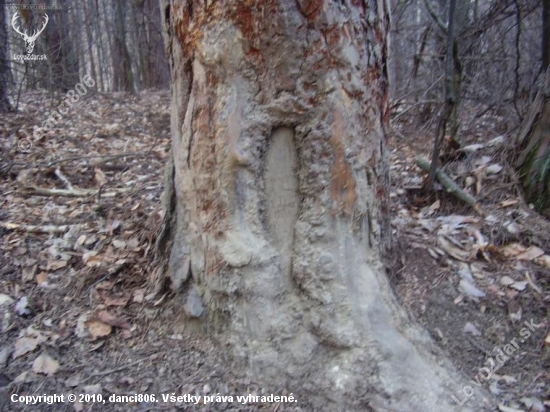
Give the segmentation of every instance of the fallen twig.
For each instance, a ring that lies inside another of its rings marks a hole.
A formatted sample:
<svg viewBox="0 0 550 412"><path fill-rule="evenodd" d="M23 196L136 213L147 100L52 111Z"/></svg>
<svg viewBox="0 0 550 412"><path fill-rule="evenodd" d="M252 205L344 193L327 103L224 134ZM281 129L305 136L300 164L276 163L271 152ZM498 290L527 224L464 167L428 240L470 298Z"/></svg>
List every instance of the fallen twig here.
<svg viewBox="0 0 550 412"><path fill-rule="evenodd" d="M105 376L114 373L119 372L147 361L150 360L153 355L152 355L144 359L140 359L136 361L127 364L119 367L104 371L92 373L85 379L82 382L84 383L95 377Z"/></svg>
<svg viewBox="0 0 550 412"><path fill-rule="evenodd" d="M68 190L74 190L70 181L69 180L62 172L59 168L56 168L55 170L55 174L64 184Z"/></svg>
<svg viewBox="0 0 550 412"><path fill-rule="evenodd" d="M440 183L451 193L471 206L482 216L484 216L484 213L480 205L475 198L463 190L444 172L440 169L436 169L436 176ZM429 172L431 166L429 162L420 156L415 159L415 163L424 171Z"/></svg>
<svg viewBox="0 0 550 412"><path fill-rule="evenodd" d="M43 164L50 167L56 164L74 161L78 160L91 159L103 158L108 160L112 159L128 157L149 157L154 155L151 153L119 153L121 154L99 155L91 155L70 157L61 159L54 160Z"/></svg>
<svg viewBox="0 0 550 412"><path fill-rule="evenodd" d="M76 225L61 225L57 226L53 225L42 225L44 226L36 225L24 225L15 223L7 222L0 222L0 227L9 230L14 230L23 232L34 233L42 233L59 234L63 234L69 231L69 230Z"/></svg>
<svg viewBox="0 0 550 412"><path fill-rule="evenodd" d="M100 191L100 189L74 189L70 190L66 189L56 189L44 188L36 186L24 186L18 191L23 194L45 196L79 197L86 197L93 196L97 195ZM101 193L103 197L116 197L118 194L130 191L132 189L126 188L121 188L123 189L118 189L114 192Z"/></svg>

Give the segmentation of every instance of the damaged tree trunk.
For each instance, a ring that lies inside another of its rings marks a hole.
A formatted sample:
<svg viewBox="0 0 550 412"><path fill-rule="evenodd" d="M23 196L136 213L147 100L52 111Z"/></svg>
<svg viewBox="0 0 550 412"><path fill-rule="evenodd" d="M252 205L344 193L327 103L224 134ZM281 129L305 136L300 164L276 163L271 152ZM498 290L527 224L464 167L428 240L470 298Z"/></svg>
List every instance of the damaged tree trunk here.
<svg viewBox="0 0 550 412"><path fill-rule="evenodd" d="M380 259L389 246L388 161L385 140L389 118L386 64L387 53L388 11L385 1L279 0L196 1L164 3L166 39L172 74L172 158L167 170L165 226L159 240L159 248L166 253L166 268L172 287L187 296L184 311L228 347L233 360L247 369L251 376L278 388L286 387L316 411L469 411L452 398L463 401L461 378L443 358L425 332L413 323L396 303ZM478 395L475 410L481 410L482 395Z"/></svg>

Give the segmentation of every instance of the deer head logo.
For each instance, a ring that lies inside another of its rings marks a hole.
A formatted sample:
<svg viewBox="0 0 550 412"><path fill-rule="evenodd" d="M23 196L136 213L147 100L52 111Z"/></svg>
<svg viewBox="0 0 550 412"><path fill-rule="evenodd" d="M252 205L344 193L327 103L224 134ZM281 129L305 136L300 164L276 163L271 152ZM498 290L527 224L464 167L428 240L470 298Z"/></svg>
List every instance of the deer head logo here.
<svg viewBox="0 0 550 412"><path fill-rule="evenodd" d="M20 30L16 25L16 21L19 17L19 12L17 12L13 15L12 22L12 26L16 32L22 36L26 44L26 50L28 54L32 53L34 48L36 39L42 32L45 28L49 20L48 14L45 14L43 26L40 30L35 30L32 36L29 36L26 31L22 32Z"/></svg>

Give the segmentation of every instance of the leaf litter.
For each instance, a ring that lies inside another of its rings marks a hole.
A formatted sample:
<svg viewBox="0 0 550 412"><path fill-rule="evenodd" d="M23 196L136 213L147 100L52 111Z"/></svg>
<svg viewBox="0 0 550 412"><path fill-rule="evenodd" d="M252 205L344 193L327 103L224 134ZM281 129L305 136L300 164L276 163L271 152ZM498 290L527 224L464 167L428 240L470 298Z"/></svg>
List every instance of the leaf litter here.
<svg viewBox="0 0 550 412"><path fill-rule="evenodd" d="M430 158L432 135L416 125L416 118L403 118L392 126L395 131L390 141L392 230L396 245L391 256L393 270L392 283L399 299L425 326L459 367L467 379L474 378L490 356L495 357L497 349L517 337L525 321L533 320L540 326L521 346L518 352L484 385L499 399L499 410L545 410L550 404L550 377L547 366L550 362L550 351L543 349L550 345L550 323L546 320L550 302L550 223L537 214L516 195L520 192L508 170L512 170L510 150L513 135L490 136L495 122L475 120L471 129L461 130L462 148L441 167L462 190L478 199L484 212L482 216L475 210L441 188L436 194L427 194L419 190L426 178L426 173L414 166L417 157Z"/></svg>
<svg viewBox="0 0 550 412"><path fill-rule="evenodd" d="M158 297L150 282L156 271L153 261L154 244L162 218L163 175L170 145L170 97L168 91L147 90L137 96L120 93L90 95L72 108L71 118L63 119L25 154L17 150L17 130L32 136L33 127L43 112L42 103L49 98L38 93L21 95L27 111L0 117L4 137L0 141L0 189L2 193L0 213L0 352L9 354L4 372L11 380L10 387L29 393L102 393L104 397L111 394L146 393L201 393L207 382L213 394L267 394L273 392L251 382L242 371L229 367L215 344L205 337L181 334L188 325L173 314L183 309L166 294ZM71 410L86 410L86 405L75 403ZM237 405L224 405L224 410L239 410ZM198 404L187 410L203 410ZM134 406L141 409L149 407L143 403ZM101 410L118 410L108 405Z"/></svg>

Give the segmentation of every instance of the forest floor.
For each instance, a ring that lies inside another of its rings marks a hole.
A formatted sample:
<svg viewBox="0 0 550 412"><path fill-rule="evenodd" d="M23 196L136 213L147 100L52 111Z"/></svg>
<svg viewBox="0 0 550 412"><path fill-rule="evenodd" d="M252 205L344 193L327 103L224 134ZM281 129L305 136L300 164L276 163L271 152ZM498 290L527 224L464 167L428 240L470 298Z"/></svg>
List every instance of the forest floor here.
<svg viewBox="0 0 550 412"><path fill-rule="evenodd" d="M134 97L123 94L96 94L86 97L38 141L31 132L45 120L44 102L49 98L43 93L24 94L17 113L0 116L0 406L7 410L75 411L92 410L194 411L232 410L309 411L307 403L299 402L300 407L270 403L248 405L220 401L209 405L165 402L161 395L269 395L269 390L238 375L218 348L209 339L190 333L177 296L152 294L151 283L154 274L153 249L162 214L163 173L170 142L169 92L148 91ZM501 412L541 411L550 406L550 365L548 308L550 304L550 223L523 203L510 167L512 136L494 126L504 123L500 117L485 115L461 130L462 151L444 169L462 187L476 197L482 210L477 211L443 190L428 197L418 190L427 175L414 165L415 156L429 157L433 133L412 115L401 115L391 132L391 200L394 247L389 273L398 298L447 353L471 385L482 386L496 395ZM11 402L10 396L53 394L83 394L78 400L60 405L27 405ZM110 396L156 394L156 400L137 396L132 403L109 403ZM467 387L461 393L451 394L461 403L470 393Z"/></svg>

